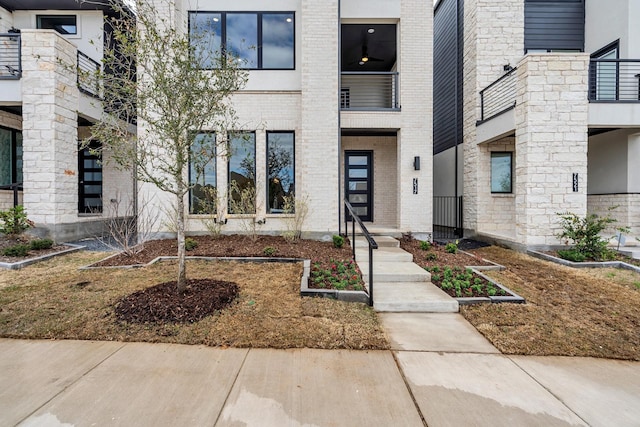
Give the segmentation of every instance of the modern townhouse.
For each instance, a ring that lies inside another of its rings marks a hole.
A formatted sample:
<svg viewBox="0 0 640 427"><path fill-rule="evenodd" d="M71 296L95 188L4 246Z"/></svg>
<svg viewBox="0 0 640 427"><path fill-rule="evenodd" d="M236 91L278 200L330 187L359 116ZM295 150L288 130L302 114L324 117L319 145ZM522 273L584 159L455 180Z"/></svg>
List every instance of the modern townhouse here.
<svg viewBox="0 0 640 427"><path fill-rule="evenodd" d="M88 148L79 150L79 141L88 136L88 127L104 114L100 102L101 89L98 80L74 71L75 66L86 72L99 68L108 30L105 26L104 15L112 13L107 1L78 2L74 0L0 0L0 209L6 209L16 204L23 204L29 217L36 225L35 233L62 241L101 234L105 217L123 216L134 202L135 185L131 171L117 171L107 159L100 159Z"/></svg>
<svg viewBox="0 0 640 427"><path fill-rule="evenodd" d="M436 5L434 23L434 166L435 225L450 229L520 247L546 247L560 244L555 236L559 228L557 213L569 211L581 215L589 213L606 214L610 206L618 206L612 213L622 225L632 226L632 235L640 235L640 38L640 3L634 0L442 0Z"/></svg>
<svg viewBox="0 0 640 427"><path fill-rule="evenodd" d="M283 199L290 195L307 201L309 212L303 227L305 236L324 238L345 229L344 198L352 204L356 213L375 231L397 233L409 231L431 235L432 228L432 38L433 2L421 0L276 0L265 2L254 0L174 0L173 25L186 31L207 31L208 42L197 49L232 49L246 65L249 75L247 86L232 97L243 135L231 138L231 156L219 156L208 166L189 197L187 227L189 234L206 232L202 219L207 218L202 209L203 187L215 188L219 194L228 195L230 184L235 181L243 186L255 186L257 203L253 218L259 222L259 232L275 234L285 229ZM221 231L228 233L241 231L243 218L232 213L223 197L217 219L227 221ZM169 206L171 198L148 186L142 186L140 194L158 207ZM208 137L210 129L193 129L199 139ZM165 225L159 232L171 232Z"/></svg>

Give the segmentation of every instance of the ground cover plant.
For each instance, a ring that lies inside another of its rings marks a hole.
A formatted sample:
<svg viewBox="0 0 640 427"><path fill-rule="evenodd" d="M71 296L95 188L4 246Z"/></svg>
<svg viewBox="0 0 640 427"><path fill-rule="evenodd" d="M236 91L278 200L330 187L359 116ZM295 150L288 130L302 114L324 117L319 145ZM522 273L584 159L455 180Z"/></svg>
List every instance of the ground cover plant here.
<svg viewBox="0 0 640 427"><path fill-rule="evenodd" d="M431 272L431 282L442 289L451 296L456 298L467 297L508 296L509 294L499 287L483 278L474 272L469 268L454 267L452 268L447 266L443 267L434 266L425 268L426 270Z"/></svg>
<svg viewBox="0 0 640 427"><path fill-rule="evenodd" d="M504 354L581 356L640 360L640 293L632 283L640 282L640 274L620 270L586 269L576 269L541 260L524 254L496 247L476 249L474 253L505 266L507 270L484 272L489 276L526 298L527 304L489 304L461 307L461 313ZM615 276L631 274L628 284L617 283Z"/></svg>
<svg viewBox="0 0 640 427"><path fill-rule="evenodd" d="M364 283L362 279L361 274L357 265L353 260L341 261L332 260L329 262L315 262L312 264L309 288L329 289L362 291L364 288Z"/></svg>
<svg viewBox="0 0 640 427"><path fill-rule="evenodd" d="M236 347L385 349L389 346L374 311L364 304L346 303L324 298L300 298L301 263L247 263L188 260L189 270L193 280L207 279L237 283L239 293L226 309L217 311L211 315L192 322L136 322L119 320L115 308L118 302L134 293L174 279L176 264L174 260L134 269L104 269L78 270L78 267L96 262L103 257L103 253L79 252L36 264L18 271L0 271L0 336L16 338L109 340L158 342Z"/></svg>

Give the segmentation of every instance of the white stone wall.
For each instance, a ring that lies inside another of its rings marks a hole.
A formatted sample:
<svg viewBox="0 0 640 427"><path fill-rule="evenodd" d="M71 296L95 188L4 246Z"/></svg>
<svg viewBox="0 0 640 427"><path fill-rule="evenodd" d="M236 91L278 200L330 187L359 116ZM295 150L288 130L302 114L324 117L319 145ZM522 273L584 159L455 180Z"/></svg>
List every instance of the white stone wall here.
<svg viewBox="0 0 640 427"><path fill-rule="evenodd" d="M516 242L528 246L545 246L559 243L553 235L559 231L557 213L569 211L579 215L585 215L587 208L587 151L588 145L587 126L588 104L587 98L589 54L528 54L518 65L518 78L516 108ZM572 190L572 173L579 173L579 187L577 193Z"/></svg>
<svg viewBox="0 0 640 427"><path fill-rule="evenodd" d="M491 152L515 152L515 137L508 137L491 143L479 145L479 152L480 166L478 169L478 218L479 218L477 231L481 233L512 238L515 236L515 192L510 194L505 194L491 193ZM512 160L514 164L517 158L514 154ZM515 191L515 178L512 189Z"/></svg>
<svg viewBox="0 0 640 427"><path fill-rule="evenodd" d="M373 211L374 219L373 224L377 226L397 228L397 198L396 189L398 184L396 163L397 153L396 138L387 136L342 136L342 150L373 150ZM341 162L341 167L344 172L344 156ZM344 176L340 184L344 189Z"/></svg>
<svg viewBox="0 0 640 427"><path fill-rule="evenodd" d="M515 66L524 54L524 0L465 0L464 11L464 36L463 73L464 77L463 102L464 119L463 123L464 159L464 228L468 230L481 229L479 204L487 202L478 199L483 190L479 174L482 168L487 167L486 158L480 155L480 148L476 143L476 123L480 118L480 101L479 92L504 74L503 66L508 64Z"/></svg>
<svg viewBox="0 0 640 427"><path fill-rule="evenodd" d="M76 50L73 45L53 30L22 30L23 75L22 79L23 101L24 187L24 205L31 219L39 226L75 222L77 218L78 195L77 186L77 119L78 93L75 74L69 72L63 64L76 64Z"/></svg>
<svg viewBox="0 0 640 427"><path fill-rule="evenodd" d="M433 51L433 2L421 0L402 0L401 5L399 65L400 79L400 96L402 112L402 126L398 134L397 172L398 176L398 229L421 233L432 233L433 199L433 170L431 166L433 162L433 69L432 65ZM415 155L421 157L421 171L415 171L413 165ZM413 192L413 179L418 179L418 195Z"/></svg>
<svg viewBox="0 0 640 427"><path fill-rule="evenodd" d="M604 216L609 215L617 220L614 226L626 227L630 227L630 232L626 234L628 243L638 245L640 244L635 238L640 238L640 194L612 194L608 195L588 195L587 212L590 214L596 214L600 216ZM615 234L615 230L607 230L606 237L610 237ZM613 207L617 208L610 210Z"/></svg>

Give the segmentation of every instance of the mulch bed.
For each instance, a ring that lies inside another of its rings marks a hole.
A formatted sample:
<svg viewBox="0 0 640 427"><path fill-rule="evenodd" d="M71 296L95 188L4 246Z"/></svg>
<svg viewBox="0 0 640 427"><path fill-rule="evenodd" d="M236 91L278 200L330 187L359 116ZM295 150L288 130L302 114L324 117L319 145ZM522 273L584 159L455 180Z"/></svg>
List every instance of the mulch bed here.
<svg viewBox="0 0 640 427"><path fill-rule="evenodd" d="M20 244L29 244L29 239L25 236L24 238L16 239L0 238L0 262L9 263L14 263L59 252L71 248L70 246L62 245L55 245L48 249L34 250L30 249L27 256L21 257L6 256L2 255L3 249Z"/></svg>
<svg viewBox="0 0 640 427"><path fill-rule="evenodd" d="M640 267L640 260L632 258L623 254L616 252L612 259L602 260L597 260L589 258L584 261L587 262L595 262L612 261L616 261L625 262L625 263ZM558 253L557 251L543 251L545 254L553 256L557 258L563 259Z"/></svg>
<svg viewBox="0 0 640 427"><path fill-rule="evenodd" d="M420 247L420 241L412 238L403 237L400 241L400 247L414 256L413 262L424 268L437 266L441 267L446 266L463 268L469 266L487 266L494 265L489 262L485 261L480 257L470 254L459 252L455 254L449 253L445 250L445 245L434 242L429 250L422 250ZM459 248L464 245L459 244Z"/></svg>
<svg viewBox="0 0 640 427"><path fill-rule="evenodd" d="M192 250L187 252L187 256L220 257L266 257L265 248L272 248L276 251L269 257L278 258L304 258L319 262L328 263L334 260L349 260L351 256L351 249L347 241L343 247L339 249L334 247L332 242L324 242L313 240L301 240L292 243L279 236L258 236L255 241L246 236L238 235L226 235L216 238L208 236L201 236L189 237L197 242L197 246ZM160 256L177 256L177 241L173 239L147 241L142 251L132 256L120 254L92 265L95 266L121 266L141 264L145 264Z"/></svg>
<svg viewBox="0 0 640 427"><path fill-rule="evenodd" d="M223 281L206 279L189 279L185 292L179 293L177 289L177 281L167 282L138 291L123 298L116 304L115 311L118 320L135 323L162 323L166 322L185 323L191 323L196 322L213 313L226 307L237 297L239 289L237 284Z"/></svg>

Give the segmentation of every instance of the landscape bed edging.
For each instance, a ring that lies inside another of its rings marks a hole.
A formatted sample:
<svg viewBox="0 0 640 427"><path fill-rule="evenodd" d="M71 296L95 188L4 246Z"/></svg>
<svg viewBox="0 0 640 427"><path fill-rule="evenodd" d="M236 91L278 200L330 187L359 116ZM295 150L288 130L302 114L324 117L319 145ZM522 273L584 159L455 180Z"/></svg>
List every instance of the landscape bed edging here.
<svg viewBox="0 0 640 427"><path fill-rule="evenodd" d="M640 273L640 268L631 264L620 261L586 262L575 262L567 260L544 253L528 249L527 254L537 258L556 263L562 265L574 268L620 268L634 271Z"/></svg>
<svg viewBox="0 0 640 427"><path fill-rule="evenodd" d="M510 294L510 296L500 296L478 297L452 297L457 300L460 305L468 305L484 303L510 303L525 304L526 300L515 292L479 271L477 266L468 266L465 268L470 268L473 272L485 280L491 283L495 286ZM484 270L492 270L496 271L505 269L505 267L498 264L492 263L502 268L496 268L492 266ZM492 261L482 260L488 262Z"/></svg>
<svg viewBox="0 0 640 427"><path fill-rule="evenodd" d="M11 270L17 270L36 263L47 260L54 257L78 251L85 248L82 246L68 243L64 243L63 246L68 246L70 248L33 258L26 259L21 261L13 262L15 263L0 262L0 268Z"/></svg>

